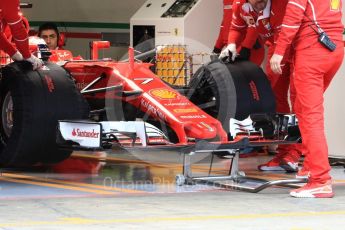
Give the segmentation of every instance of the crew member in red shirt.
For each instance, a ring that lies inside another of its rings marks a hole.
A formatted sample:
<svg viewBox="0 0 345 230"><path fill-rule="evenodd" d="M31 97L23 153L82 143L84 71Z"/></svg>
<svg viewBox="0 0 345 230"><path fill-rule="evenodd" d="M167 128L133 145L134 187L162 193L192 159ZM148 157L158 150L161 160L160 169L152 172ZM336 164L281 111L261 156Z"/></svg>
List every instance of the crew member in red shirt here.
<svg viewBox="0 0 345 230"><path fill-rule="evenodd" d="M318 198L335 196L332 189L331 177L329 173L330 167L328 160L328 147L326 141L324 129L324 118L323 95L342 63L344 52L344 46L342 40L343 26L341 22L342 16L342 0L336 0L326 1L324 0L289 0L281 29L275 50L270 62L272 70L277 74L282 73L281 62L291 43L294 51L293 83L296 90L295 109L302 137L303 144L306 149L303 167L304 172L310 172L309 177L309 182L300 189L292 190L289 194L295 197L313 197Z"/></svg>
<svg viewBox="0 0 345 230"><path fill-rule="evenodd" d="M276 40L280 30L288 0L236 0L233 5L233 18L228 39L229 43L228 50L224 50L224 55L229 55L229 50L234 60L237 54L236 49L233 47L237 40L246 33L247 28L254 28L258 33L260 38L268 47L268 58L272 57L276 44ZM280 113L290 113L291 111L288 101L288 94L290 82L291 59L289 51L284 56L283 63L284 67L280 74L276 74L272 71L268 61L266 64L266 70L267 76L270 81L276 101L276 111ZM282 145L278 147L278 153L273 159L266 163L258 166L258 169L264 171L276 171L285 170L289 172L296 172L298 169L298 164L301 154L301 145ZM293 85L290 89L290 94L291 104L294 105L294 97L295 95Z"/></svg>
<svg viewBox="0 0 345 230"><path fill-rule="evenodd" d="M20 16L19 0L12 0L10 1L0 1L0 21L1 25L0 42L0 48L10 55L13 60L18 61L24 60L28 61L33 64L33 69L37 69L43 65L43 61L38 58L31 54L30 54L28 42L28 35L23 23L21 15ZM3 31L7 25L10 27L12 38L16 46L14 47L7 38Z"/></svg>
<svg viewBox="0 0 345 230"><path fill-rule="evenodd" d="M242 42L238 41L239 46L238 48L240 55L241 59L249 60L253 62L258 65L261 65L264 59L265 52L262 44L257 41L257 34L256 30L252 28L247 28L246 35L241 38ZM228 38L229 30L231 25L232 17L232 8L233 0L223 0L223 18L218 38L214 47L213 53L220 54L223 48L227 46L228 42Z"/></svg>

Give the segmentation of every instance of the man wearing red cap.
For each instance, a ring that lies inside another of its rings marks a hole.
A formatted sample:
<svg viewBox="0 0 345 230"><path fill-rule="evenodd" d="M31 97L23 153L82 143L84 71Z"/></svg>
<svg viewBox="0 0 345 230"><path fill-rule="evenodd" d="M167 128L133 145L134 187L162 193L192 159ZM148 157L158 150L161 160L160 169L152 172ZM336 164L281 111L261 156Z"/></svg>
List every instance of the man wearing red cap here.
<svg viewBox="0 0 345 230"><path fill-rule="evenodd" d="M9 54L12 59L16 61L20 61L24 60L28 61L33 64L33 69L36 69L42 66L43 62L38 58L31 54L30 54L28 42L28 35L23 23L20 15L19 0L12 0L10 1L0 1L0 19L1 23L0 44L0 49L4 50L8 54ZM10 28L16 48L9 42L3 31L7 24Z"/></svg>

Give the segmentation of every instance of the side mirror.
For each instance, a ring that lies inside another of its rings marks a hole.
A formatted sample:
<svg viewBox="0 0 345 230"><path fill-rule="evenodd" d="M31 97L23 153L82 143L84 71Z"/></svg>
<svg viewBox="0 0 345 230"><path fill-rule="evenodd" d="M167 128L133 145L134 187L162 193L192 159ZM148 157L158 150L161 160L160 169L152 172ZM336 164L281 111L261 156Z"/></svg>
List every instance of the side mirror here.
<svg viewBox="0 0 345 230"><path fill-rule="evenodd" d="M108 41L94 41L90 43L90 52L91 52L90 56L92 60L97 60L98 58L98 51L101 49L105 49L110 47L110 42Z"/></svg>

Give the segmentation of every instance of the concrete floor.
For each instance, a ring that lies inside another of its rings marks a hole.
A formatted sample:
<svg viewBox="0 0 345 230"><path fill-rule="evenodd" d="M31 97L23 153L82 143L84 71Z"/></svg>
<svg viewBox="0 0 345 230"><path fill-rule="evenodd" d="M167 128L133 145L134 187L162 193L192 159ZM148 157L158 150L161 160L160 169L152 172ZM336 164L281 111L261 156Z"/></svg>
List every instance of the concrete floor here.
<svg viewBox="0 0 345 230"><path fill-rule="evenodd" d="M174 177L182 171L182 158L180 154L171 151L162 152L130 153L97 153L74 152L73 158L59 165L47 168L16 169L2 169L0 180L0 229L159 229L276 229L299 230L326 229L344 229L345 223L345 179L344 168L339 166L332 168L336 196L332 199L297 199L288 196L289 188L283 187L272 187L255 194L217 188L212 186L196 185L175 186ZM255 169L258 164L270 158L260 153L257 157L240 158L240 168L245 171L248 175L272 180L294 178L294 174L276 173L265 173L259 172ZM203 175L208 173L207 158L198 155L193 170L197 174ZM217 159L213 173L219 174L229 167L229 161L224 159Z"/></svg>

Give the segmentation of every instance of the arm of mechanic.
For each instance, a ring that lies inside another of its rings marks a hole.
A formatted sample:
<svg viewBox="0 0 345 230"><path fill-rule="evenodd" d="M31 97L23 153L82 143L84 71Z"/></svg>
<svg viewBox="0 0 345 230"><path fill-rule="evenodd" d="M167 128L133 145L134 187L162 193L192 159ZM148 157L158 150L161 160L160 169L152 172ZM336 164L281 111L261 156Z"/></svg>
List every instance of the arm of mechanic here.
<svg viewBox="0 0 345 230"><path fill-rule="evenodd" d="M232 21L230 27L228 38L228 45L221 53L219 57L221 59L222 59L230 55L231 52L231 57L232 61L234 61L237 55L236 46L236 44L239 44L242 39L244 34L245 34L247 29L247 25L246 23L241 16L241 2L234 2L232 6L233 12L232 17Z"/></svg>
<svg viewBox="0 0 345 230"><path fill-rule="evenodd" d="M249 60L251 54L250 51L255 45L257 41L258 37L258 33L256 28L254 27L248 27L247 30L246 35L244 39L241 44L241 49L239 52L240 58L242 58L244 60Z"/></svg>
<svg viewBox="0 0 345 230"><path fill-rule="evenodd" d="M4 33L0 33L0 41L1 49L5 52L11 57L18 51L13 47L13 46L8 40Z"/></svg>
<svg viewBox="0 0 345 230"><path fill-rule="evenodd" d="M282 27L277 40L275 50L273 55L270 61L271 68L274 73L281 74L282 72L281 66L281 62L286 51L289 47L296 35L301 25L304 14L308 0L290 0L286 7L285 15L283 19Z"/></svg>
<svg viewBox="0 0 345 230"><path fill-rule="evenodd" d="M19 52L17 52L11 57L15 60L21 60L23 56L23 58L27 61L31 63L33 67L33 71L39 68L43 65L43 61L30 53L29 47L28 36L26 29L25 29L19 9L19 0L11 0L2 5L2 16L3 18L9 26L13 37L13 39Z"/></svg>
<svg viewBox="0 0 345 230"><path fill-rule="evenodd" d="M214 46L213 53L218 54L221 52L222 46L223 48L225 44L224 44L223 40L222 36L223 37L222 33L223 34L222 30L223 32L223 27L221 26L220 32L216 42Z"/></svg>
<svg viewBox="0 0 345 230"><path fill-rule="evenodd" d="M242 4L240 2L236 2L236 0L233 4L233 9L232 20L229 32L228 39L228 44L234 43L236 44L240 43L242 39L244 34L246 33L248 26L246 22L241 16L241 8Z"/></svg>
<svg viewBox="0 0 345 230"><path fill-rule="evenodd" d="M233 0L224 0L223 3L223 16L222 23L221 23L219 35L215 44L213 52L217 54L220 54L221 51L223 47L224 47L228 44L227 41L229 31L232 19L232 6Z"/></svg>
<svg viewBox="0 0 345 230"><path fill-rule="evenodd" d="M13 38L14 41L18 49L25 59L30 58L31 55L29 49L28 39L28 35L24 26L22 22L22 19L19 13L19 0L12 0L7 2L7 3L3 5L2 14L3 12L3 18L7 23L10 27Z"/></svg>
<svg viewBox="0 0 345 230"><path fill-rule="evenodd" d="M213 52L218 54L220 53L222 49L226 44L224 41L224 37L228 35L224 33L228 33L228 31L225 26L226 26L227 23L226 22L225 13L224 13L222 22L220 27L220 31L216 42L214 48Z"/></svg>

